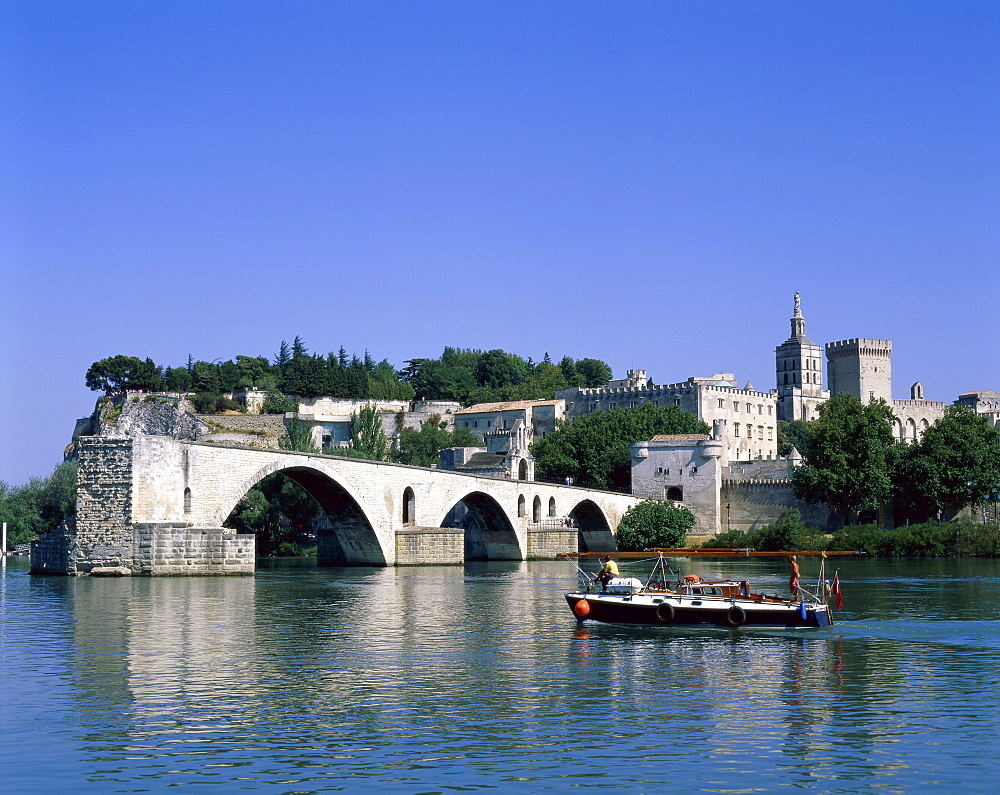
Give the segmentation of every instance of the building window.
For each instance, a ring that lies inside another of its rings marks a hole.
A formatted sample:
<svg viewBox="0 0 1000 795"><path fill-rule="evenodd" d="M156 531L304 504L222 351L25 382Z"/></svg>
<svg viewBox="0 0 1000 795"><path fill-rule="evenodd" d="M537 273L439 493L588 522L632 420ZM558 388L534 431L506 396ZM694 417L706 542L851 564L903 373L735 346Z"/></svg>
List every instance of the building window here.
<svg viewBox="0 0 1000 795"><path fill-rule="evenodd" d="M758 404L758 413L759 415L763 415L763 406L762 404Z"/></svg>
<svg viewBox="0 0 1000 795"><path fill-rule="evenodd" d="M518 499L517 508L517 513L518 517L524 517L526 514L526 503L524 495L519 495Z"/></svg>
<svg viewBox="0 0 1000 795"><path fill-rule="evenodd" d="M690 476L694 476L697 475L698 470L697 466L692 466L690 472Z"/></svg>
<svg viewBox="0 0 1000 795"><path fill-rule="evenodd" d="M768 405L768 415L770 416L772 415L773 407L770 405Z"/></svg>
<svg viewBox="0 0 1000 795"><path fill-rule="evenodd" d="M769 441L773 441L773 427L769 426L768 425L767 432L767 437Z"/></svg>
<svg viewBox="0 0 1000 795"><path fill-rule="evenodd" d="M548 504L548 517L556 517L556 503L554 497L550 497Z"/></svg>
<svg viewBox="0 0 1000 795"><path fill-rule="evenodd" d="M758 426L758 438L759 440L763 440L764 436L764 426Z"/></svg>
<svg viewBox="0 0 1000 795"><path fill-rule="evenodd" d="M749 403L746 404L746 409L747 413L752 413L752 405Z"/></svg>
<svg viewBox="0 0 1000 795"><path fill-rule="evenodd" d="M724 399L720 398L718 401L718 407L720 408L724 408Z"/></svg>
<svg viewBox="0 0 1000 795"><path fill-rule="evenodd" d="M190 488L185 488L183 494L183 508L185 513L189 513L191 511L191 507L192 497Z"/></svg>
<svg viewBox="0 0 1000 795"><path fill-rule="evenodd" d="M680 398L674 398L673 403L676 405L680 405L681 401Z"/></svg>
<svg viewBox="0 0 1000 795"><path fill-rule="evenodd" d="M734 427L734 436L739 438L740 434L740 424L735 422Z"/></svg>
<svg viewBox="0 0 1000 795"><path fill-rule="evenodd" d="M734 400L733 407L734 412L739 412L739 403L735 401Z"/></svg>

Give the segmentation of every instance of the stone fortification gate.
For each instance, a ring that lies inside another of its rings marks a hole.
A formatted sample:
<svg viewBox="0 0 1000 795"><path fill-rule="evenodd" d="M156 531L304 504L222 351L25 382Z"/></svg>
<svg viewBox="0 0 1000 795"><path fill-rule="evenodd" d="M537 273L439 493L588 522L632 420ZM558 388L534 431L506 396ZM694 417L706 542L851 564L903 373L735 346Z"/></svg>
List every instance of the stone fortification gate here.
<svg viewBox="0 0 1000 795"><path fill-rule="evenodd" d="M614 550L614 533L625 511L639 500L629 495L526 481L516 481L343 457L183 442L159 436L81 438L76 518L33 544L32 571L80 575L112 569L137 574L240 574L254 571L254 537L223 528L224 522L251 487L278 471L298 482L316 499L326 516L317 537L319 565L381 566L426 563L460 563L468 557L507 560L553 557L558 550L577 549L580 541L591 550Z"/></svg>

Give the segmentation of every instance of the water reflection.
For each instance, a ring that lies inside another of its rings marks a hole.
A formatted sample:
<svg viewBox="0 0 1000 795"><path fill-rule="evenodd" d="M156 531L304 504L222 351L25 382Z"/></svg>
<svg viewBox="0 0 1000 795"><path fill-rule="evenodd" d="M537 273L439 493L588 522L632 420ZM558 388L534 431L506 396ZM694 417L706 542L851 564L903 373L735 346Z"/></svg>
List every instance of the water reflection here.
<svg viewBox="0 0 1000 795"><path fill-rule="evenodd" d="M138 578L121 580L32 578L7 569L0 592L6 654L11 664L29 669L18 711L39 717L18 729L16 749L61 748L50 774L103 789L132 789L193 783L308 790L338 786L412 789L495 786L508 781L555 787L605 784L637 789L676 786L679 770L688 789L851 788L862 782L896 789L929 784L973 787L987 762L981 750L998 742L997 729L982 717L1000 708L995 683L1000 664L1000 574L995 561L943 562L859 561L841 569L848 599L835 627L820 631L746 630L688 627L636 628L575 622L561 595L575 580L565 564L532 561L384 569L268 568L251 578ZM781 566L757 566L750 579L780 588L786 573ZM747 562L715 562L705 576L746 573ZM28 782L35 767L28 755L4 781ZM6 617L30 615L34 629Z"/></svg>

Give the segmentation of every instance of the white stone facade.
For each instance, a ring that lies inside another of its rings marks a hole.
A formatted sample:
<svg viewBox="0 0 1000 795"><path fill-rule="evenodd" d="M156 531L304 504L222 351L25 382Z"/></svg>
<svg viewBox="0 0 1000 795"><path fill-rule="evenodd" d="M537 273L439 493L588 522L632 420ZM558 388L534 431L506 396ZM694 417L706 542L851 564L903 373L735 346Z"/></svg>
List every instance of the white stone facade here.
<svg viewBox="0 0 1000 795"><path fill-rule="evenodd" d="M466 428L485 442L488 434L512 430L518 422L522 423L527 433L526 443L530 444L555 430L556 422L564 418L566 413L565 401L558 399L553 400L528 400L478 404L462 409L456 409L454 418L455 426Z"/></svg>
<svg viewBox="0 0 1000 795"><path fill-rule="evenodd" d="M733 373L718 373L708 377L692 377L684 382L659 386L575 388L558 391L557 396L565 400L567 417L575 418L595 411L637 407L649 401L661 406L676 405L711 426L719 420L725 425L722 430L727 457L732 460L773 459L777 457L777 392L759 392L748 384L746 388L740 389Z"/></svg>

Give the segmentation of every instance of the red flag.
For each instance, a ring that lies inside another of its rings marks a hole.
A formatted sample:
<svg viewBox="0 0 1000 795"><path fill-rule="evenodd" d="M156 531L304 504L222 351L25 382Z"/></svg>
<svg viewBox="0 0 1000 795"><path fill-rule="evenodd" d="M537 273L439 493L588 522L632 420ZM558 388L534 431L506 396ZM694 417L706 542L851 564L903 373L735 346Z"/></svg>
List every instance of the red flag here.
<svg viewBox="0 0 1000 795"><path fill-rule="evenodd" d="M842 595L842 591L839 579L839 570L835 575L832 586L831 592L835 597L836 603L836 607L838 611L842 610L843 600Z"/></svg>

